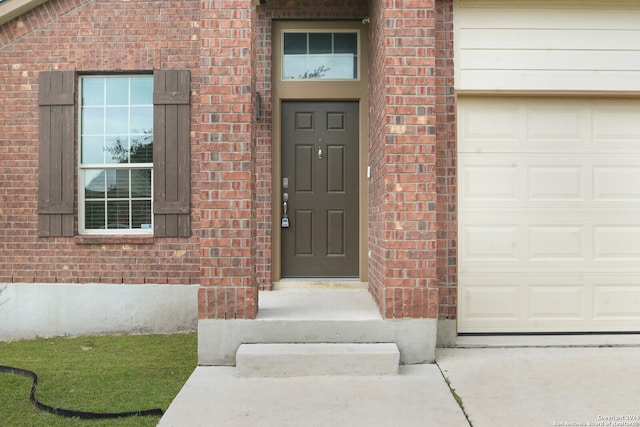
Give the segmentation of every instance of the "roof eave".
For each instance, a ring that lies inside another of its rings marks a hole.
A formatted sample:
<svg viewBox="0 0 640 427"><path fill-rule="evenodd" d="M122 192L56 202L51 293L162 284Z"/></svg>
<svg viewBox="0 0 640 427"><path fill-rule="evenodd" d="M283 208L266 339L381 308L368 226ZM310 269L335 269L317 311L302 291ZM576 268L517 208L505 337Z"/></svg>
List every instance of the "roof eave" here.
<svg viewBox="0 0 640 427"><path fill-rule="evenodd" d="M0 25L2 25L32 9L47 1L48 0L8 0L0 3Z"/></svg>

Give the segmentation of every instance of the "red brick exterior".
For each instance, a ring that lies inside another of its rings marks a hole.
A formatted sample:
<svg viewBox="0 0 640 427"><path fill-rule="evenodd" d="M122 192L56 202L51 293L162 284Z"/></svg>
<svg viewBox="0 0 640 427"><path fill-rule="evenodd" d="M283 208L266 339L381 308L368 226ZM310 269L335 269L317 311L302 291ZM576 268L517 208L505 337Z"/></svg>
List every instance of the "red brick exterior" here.
<svg viewBox="0 0 640 427"><path fill-rule="evenodd" d="M457 232L456 141L456 117L454 83L453 0L436 1L436 70L436 179L437 201L436 211L437 219L437 276L439 291L439 319L455 319L457 310Z"/></svg>
<svg viewBox="0 0 640 427"><path fill-rule="evenodd" d="M452 0L270 0L268 5L255 7L255 0L170 1L51 0L0 27L0 282L149 283L199 284L199 318L255 318L258 308L258 289L271 289L272 136L271 31L273 19L369 19L369 161L372 169L369 184L369 284L385 318L455 318L456 300L455 111L453 84ZM191 201L192 233L190 238L104 237L41 238L37 236L38 132L37 95L39 70L75 70L79 73L189 69L191 73ZM255 92L263 98L259 120L255 119Z"/></svg>
<svg viewBox="0 0 640 427"><path fill-rule="evenodd" d="M371 12L372 30L371 63L371 76L370 159L372 174L370 186L370 226L369 247L372 253L370 264L370 285L384 316L388 318L436 318L438 287L436 257L437 200L436 181L436 15L433 1L407 1L375 1Z"/></svg>
<svg viewBox="0 0 640 427"><path fill-rule="evenodd" d="M255 3L250 0L215 0L202 2L202 84L200 88L201 114L201 190L199 204L201 216L201 286L199 297L199 318L255 318L258 308L256 280L256 221L255 198L256 190L255 165L255 124L253 120L253 104L255 89L255 31Z"/></svg>
<svg viewBox="0 0 640 427"><path fill-rule="evenodd" d="M112 71L150 71L161 68L184 68L192 70L192 115L193 153L199 153L199 107L198 90L200 55L200 1L169 2L145 1L87 1L51 0L0 27L0 183L0 282L30 282L196 284L200 281L199 215L196 208L192 216L194 231L191 238L100 238L96 237L42 238L37 237L38 131L38 72L42 70L75 70L80 73ZM192 167L194 177L200 176L200 163L195 155ZM197 186L193 186L193 201L197 200Z"/></svg>

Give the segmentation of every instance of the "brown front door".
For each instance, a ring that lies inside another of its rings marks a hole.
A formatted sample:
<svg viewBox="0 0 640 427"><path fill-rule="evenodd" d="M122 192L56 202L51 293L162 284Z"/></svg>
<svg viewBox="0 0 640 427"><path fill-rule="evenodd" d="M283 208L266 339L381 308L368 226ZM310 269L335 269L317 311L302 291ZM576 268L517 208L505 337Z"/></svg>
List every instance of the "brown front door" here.
<svg viewBox="0 0 640 427"><path fill-rule="evenodd" d="M358 277L359 206L358 183L359 107L357 102L282 102L282 199L287 201L287 218L282 229L282 276L291 278L298 277ZM284 217L284 201L280 212Z"/></svg>

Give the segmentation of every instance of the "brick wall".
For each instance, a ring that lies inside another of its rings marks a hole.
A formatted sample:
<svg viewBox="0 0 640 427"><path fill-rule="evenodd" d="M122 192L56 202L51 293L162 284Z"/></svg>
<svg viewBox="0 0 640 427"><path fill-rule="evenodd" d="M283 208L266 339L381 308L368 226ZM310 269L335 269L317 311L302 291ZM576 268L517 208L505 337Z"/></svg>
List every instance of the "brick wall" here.
<svg viewBox="0 0 640 427"><path fill-rule="evenodd" d="M370 283L384 318L433 318L437 317L436 214L436 136L435 9L433 1L397 0L374 2L372 17L371 98L371 160L372 174L370 196L370 247L372 254L370 265Z"/></svg>
<svg viewBox="0 0 640 427"><path fill-rule="evenodd" d="M271 27L273 19L336 19L370 17L370 139L369 270L370 287L385 317L454 318L456 299L455 113L453 86L452 0L379 0L271 0L267 6L256 7L253 0L159 1L90 1L52 0L0 27L0 201L0 282L202 283L199 299L199 318L253 318L257 314L257 287L268 289L271 283L272 118L271 111ZM192 157L192 238L37 238L38 70L64 69L82 72L147 71L160 68L188 68L192 77L191 121ZM261 119L253 120L255 91L262 97Z"/></svg>
<svg viewBox="0 0 640 427"><path fill-rule="evenodd" d="M199 76L199 53L200 1L81 1L51 0L0 27L0 166L0 282L147 283L191 284L199 282L200 270L198 237L199 221L197 210L192 213L193 238L101 238L95 237L37 238L38 99L38 72L44 70L76 70L81 73L102 72L150 71L161 68L185 68L191 70L193 93L197 93ZM194 175L199 175L199 164L195 159L199 153L198 106L193 104L191 129L194 159L192 169ZM194 185L192 199L196 200L198 189Z"/></svg>
<svg viewBox="0 0 640 427"><path fill-rule="evenodd" d="M385 220L388 215L385 209L385 200L384 177L381 171L384 166L384 146L386 141L385 128L385 99L386 93L385 66L387 58L383 28L385 24L385 15L380 2L373 2L370 19L370 61L369 128L369 161L372 171L369 183L369 231L368 242L370 255L369 260L369 287L374 297L379 304L384 300L385 260L385 253L387 249L387 236L384 228Z"/></svg>
<svg viewBox="0 0 640 427"><path fill-rule="evenodd" d="M437 260L439 296L439 319L455 319L457 310L457 204L456 173L456 115L454 81L453 0L438 0L436 5L436 124L437 135L436 139L437 211Z"/></svg>
<svg viewBox="0 0 640 427"><path fill-rule="evenodd" d="M199 294L199 318L255 318L258 307L256 277L256 207L255 146L256 130L253 118L255 86L255 8L253 0L213 0L202 2L202 83L200 87L202 148L201 165L202 192L199 204L202 224L201 253L201 288Z"/></svg>

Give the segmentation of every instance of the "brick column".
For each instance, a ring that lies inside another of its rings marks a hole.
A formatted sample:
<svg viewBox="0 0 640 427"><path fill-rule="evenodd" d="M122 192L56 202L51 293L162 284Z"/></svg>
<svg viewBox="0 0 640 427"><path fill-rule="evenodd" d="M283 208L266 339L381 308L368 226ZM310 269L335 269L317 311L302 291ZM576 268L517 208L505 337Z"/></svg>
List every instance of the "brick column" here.
<svg viewBox="0 0 640 427"><path fill-rule="evenodd" d="M438 223L438 250L439 318L452 320L456 318L457 308L457 203L456 170L457 149L456 144L456 114L454 80L453 0L439 0L436 4L436 100L437 127L437 179L438 203L437 207Z"/></svg>
<svg viewBox="0 0 640 427"><path fill-rule="evenodd" d="M201 255L201 286L198 296L199 319L254 319L258 309L256 280L255 215L255 155L253 111L255 76L254 66L255 2L251 0L211 0L201 2L201 70L202 80L200 88L201 101L200 194L198 205L200 209L202 234L200 239Z"/></svg>
<svg viewBox="0 0 640 427"><path fill-rule="evenodd" d="M433 0L371 1L372 11L371 79L370 156L372 174L370 182L370 286L385 318L436 318L438 311L438 296L436 262L436 146L435 8Z"/></svg>

